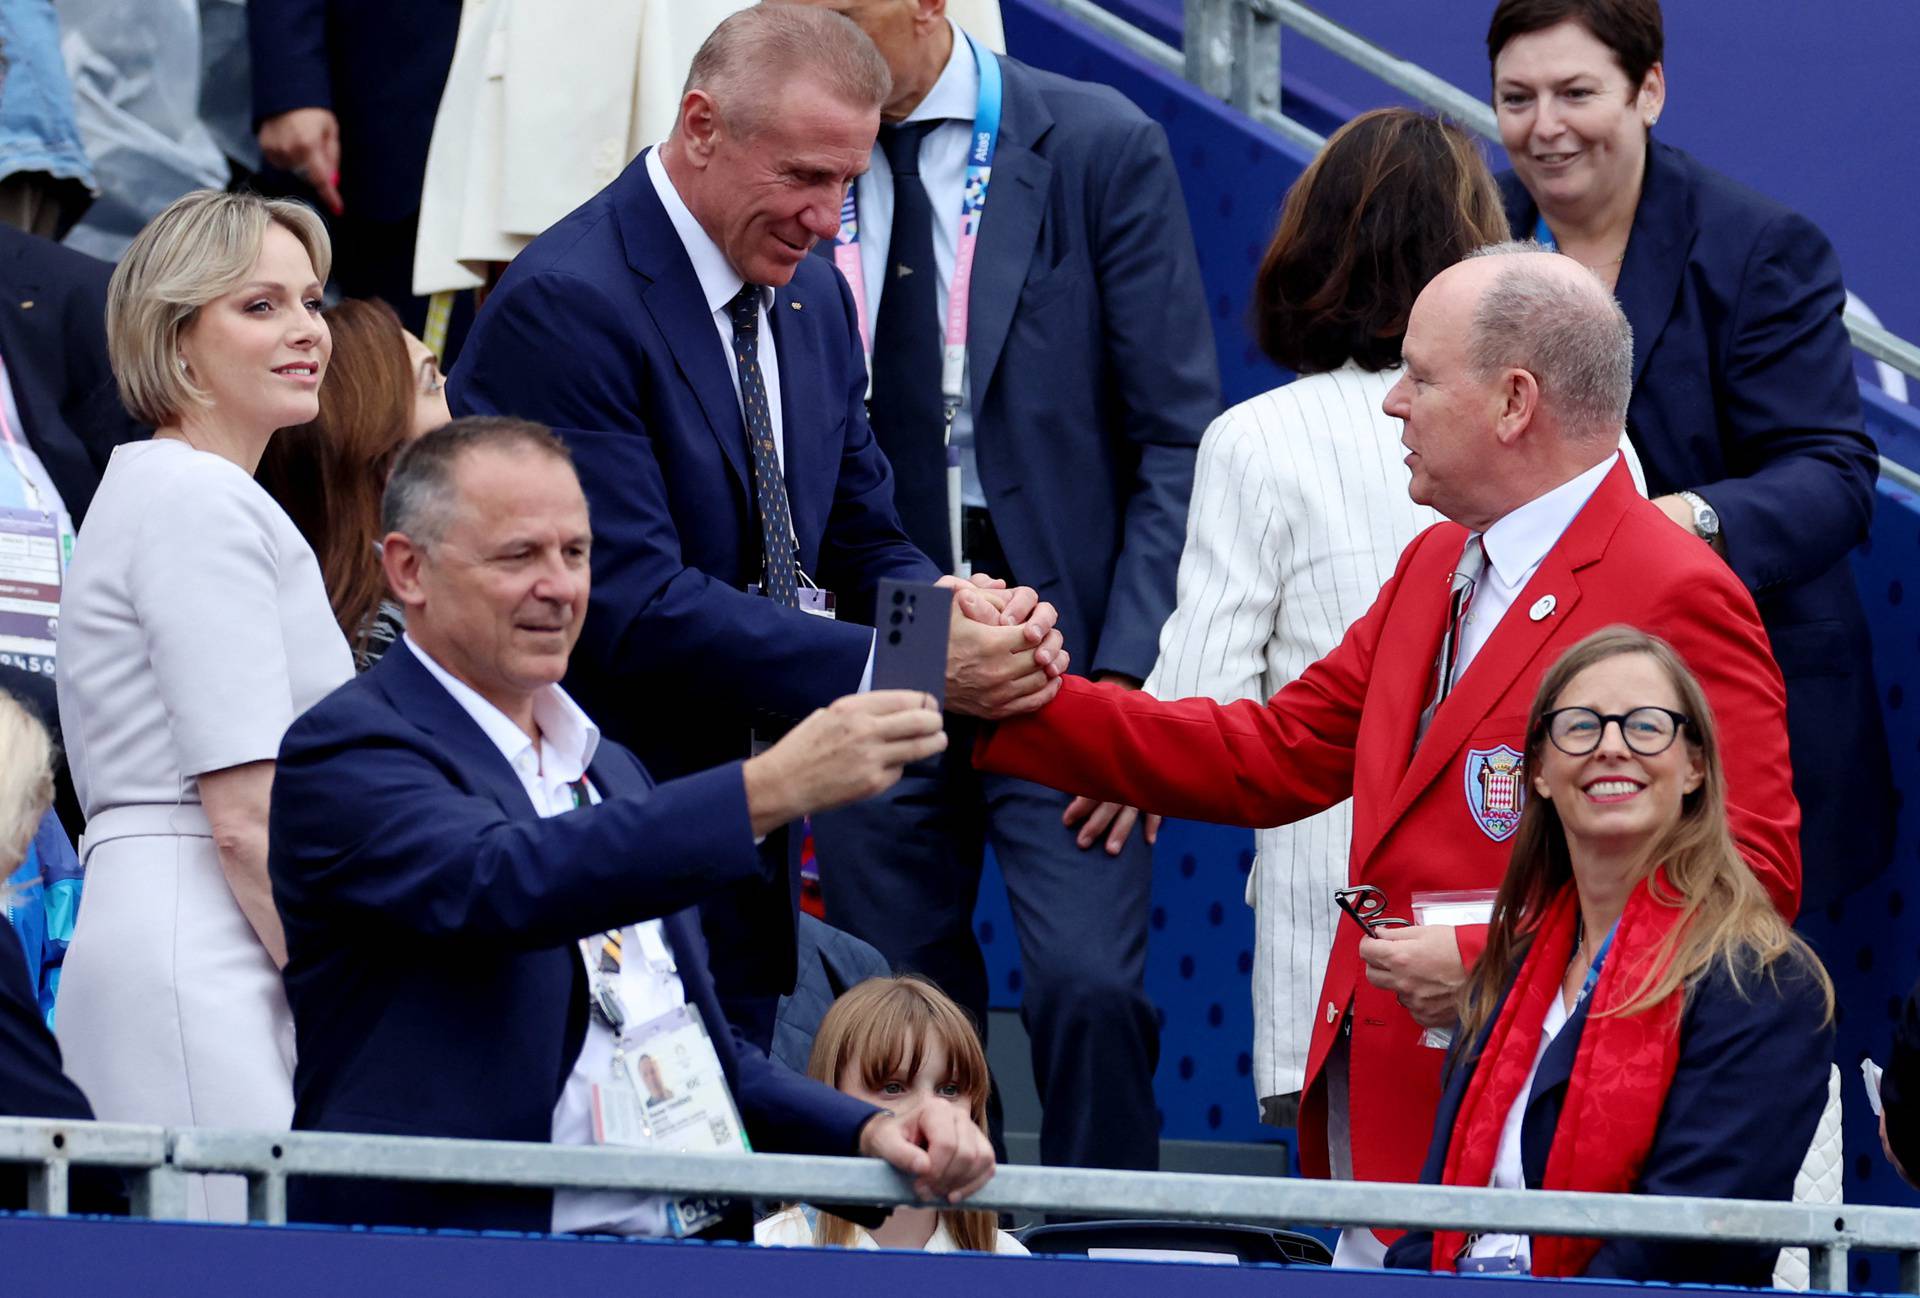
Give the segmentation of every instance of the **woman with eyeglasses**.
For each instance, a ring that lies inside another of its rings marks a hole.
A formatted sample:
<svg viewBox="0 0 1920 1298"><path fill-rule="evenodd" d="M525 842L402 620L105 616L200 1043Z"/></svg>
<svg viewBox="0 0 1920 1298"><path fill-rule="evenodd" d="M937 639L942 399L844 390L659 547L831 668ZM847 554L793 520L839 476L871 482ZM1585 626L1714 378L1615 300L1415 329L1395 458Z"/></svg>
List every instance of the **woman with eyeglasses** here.
<svg viewBox="0 0 1920 1298"><path fill-rule="evenodd" d="M319 414L312 422L280 431L262 457L256 478L289 515L318 557L330 604L362 672L376 662L403 630L400 607L388 599L376 544L379 538L381 499L391 463L401 446L450 420L444 380L434 353L403 327L396 313L383 300L347 300L323 312L333 338L332 361L319 396Z"/></svg>
<svg viewBox="0 0 1920 1298"><path fill-rule="evenodd" d="M1529 715L1525 763L1530 790L1483 954L1468 981L1423 1182L1449 1185L1787 1200L1824 1102L1834 1041L1832 986L1816 956L1784 922L1729 837L1722 762L1710 709L1698 682L1666 641L1617 625L1592 634L1569 649L1545 675ZM1761 1247L1441 1231L1408 1234L1388 1250L1388 1266L1451 1271L1768 1285L1777 1250Z"/></svg>

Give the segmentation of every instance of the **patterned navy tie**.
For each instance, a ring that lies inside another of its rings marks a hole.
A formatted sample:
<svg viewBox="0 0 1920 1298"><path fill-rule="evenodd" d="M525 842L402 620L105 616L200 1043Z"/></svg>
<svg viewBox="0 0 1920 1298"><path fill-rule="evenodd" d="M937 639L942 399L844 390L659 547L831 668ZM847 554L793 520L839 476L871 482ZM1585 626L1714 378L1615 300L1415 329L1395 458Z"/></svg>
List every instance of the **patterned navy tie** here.
<svg viewBox="0 0 1920 1298"><path fill-rule="evenodd" d="M762 536L764 589L770 598L785 607L798 607L796 572L788 496L775 443L765 384L757 354L758 311L763 291L760 285L746 284L729 304L742 405L751 458L752 487Z"/></svg>

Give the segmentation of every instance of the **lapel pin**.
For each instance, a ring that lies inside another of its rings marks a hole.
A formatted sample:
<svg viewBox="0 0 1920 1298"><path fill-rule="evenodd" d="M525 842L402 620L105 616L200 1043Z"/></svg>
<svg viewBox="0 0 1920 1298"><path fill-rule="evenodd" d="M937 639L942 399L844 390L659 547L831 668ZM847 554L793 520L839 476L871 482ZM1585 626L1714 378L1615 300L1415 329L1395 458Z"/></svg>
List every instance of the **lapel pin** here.
<svg viewBox="0 0 1920 1298"><path fill-rule="evenodd" d="M28 299L30 300L25 300L20 303L20 308L24 310L32 309L35 304L34 300Z"/></svg>
<svg viewBox="0 0 1920 1298"><path fill-rule="evenodd" d="M790 301L789 305L793 311L798 311L802 309L802 303L798 301Z"/></svg>
<svg viewBox="0 0 1920 1298"><path fill-rule="evenodd" d="M1556 597L1550 593L1539 598L1531 607L1529 611L1529 616L1532 621L1537 622L1542 621L1553 613L1557 604Z"/></svg>

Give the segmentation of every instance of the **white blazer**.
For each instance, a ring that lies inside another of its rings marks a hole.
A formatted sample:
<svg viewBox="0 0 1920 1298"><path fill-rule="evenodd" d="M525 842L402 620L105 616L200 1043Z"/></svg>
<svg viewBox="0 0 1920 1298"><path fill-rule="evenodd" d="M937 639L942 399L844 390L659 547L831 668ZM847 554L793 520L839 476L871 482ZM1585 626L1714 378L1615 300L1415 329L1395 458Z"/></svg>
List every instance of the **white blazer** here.
<svg viewBox="0 0 1920 1298"><path fill-rule="evenodd" d="M718 23L754 0L465 0L455 52L430 144L416 247L413 292L421 295L480 286L487 262L510 262L534 237L610 183L641 150L666 138L676 120L682 87L694 53ZM995 51L1005 47L998 0L950 0L949 14Z"/></svg>
<svg viewBox="0 0 1920 1298"><path fill-rule="evenodd" d="M1161 632L1159 658L1144 688L1157 697L1268 698L1333 649L1374 600L1407 544L1441 515L1411 500L1399 421L1381 411L1382 400L1401 374L1399 366L1373 374L1351 364L1335 371L1301 378L1228 409L1208 428L1199 450L1186 541L1178 569L1176 608ZM1255 1037L1253 1078L1260 1098L1301 1090L1317 998L1340 915L1331 894L1348 883L1352 805L1344 803L1293 825L1256 831L1256 862L1245 892L1257 915L1252 987ZM1639 460L1623 435L1622 442L1635 483L1646 490Z"/></svg>

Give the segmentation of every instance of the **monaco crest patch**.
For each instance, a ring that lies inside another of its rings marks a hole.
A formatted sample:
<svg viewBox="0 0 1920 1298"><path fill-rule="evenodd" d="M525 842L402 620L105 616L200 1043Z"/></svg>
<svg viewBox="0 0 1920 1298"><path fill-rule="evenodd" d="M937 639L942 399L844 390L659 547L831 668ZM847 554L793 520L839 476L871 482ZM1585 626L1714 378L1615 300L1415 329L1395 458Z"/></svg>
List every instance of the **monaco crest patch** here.
<svg viewBox="0 0 1920 1298"><path fill-rule="evenodd" d="M1515 832L1525 803L1524 757L1522 753L1505 744L1489 749L1469 749L1465 761L1465 792L1470 815L1493 842L1504 842Z"/></svg>

